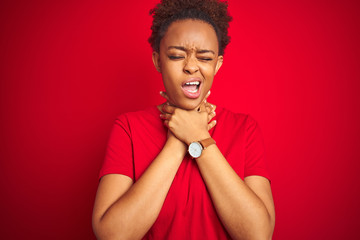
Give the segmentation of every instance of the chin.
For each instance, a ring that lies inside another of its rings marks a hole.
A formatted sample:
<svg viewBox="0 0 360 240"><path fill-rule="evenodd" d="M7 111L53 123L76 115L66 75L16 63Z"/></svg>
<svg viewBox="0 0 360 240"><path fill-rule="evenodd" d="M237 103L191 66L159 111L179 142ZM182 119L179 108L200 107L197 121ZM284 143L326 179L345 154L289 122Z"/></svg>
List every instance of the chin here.
<svg viewBox="0 0 360 240"><path fill-rule="evenodd" d="M185 100L177 103L177 106L180 108L187 110L192 110L196 108L201 102L202 98L199 97L198 99L191 99L193 100L187 99Z"/></svg>

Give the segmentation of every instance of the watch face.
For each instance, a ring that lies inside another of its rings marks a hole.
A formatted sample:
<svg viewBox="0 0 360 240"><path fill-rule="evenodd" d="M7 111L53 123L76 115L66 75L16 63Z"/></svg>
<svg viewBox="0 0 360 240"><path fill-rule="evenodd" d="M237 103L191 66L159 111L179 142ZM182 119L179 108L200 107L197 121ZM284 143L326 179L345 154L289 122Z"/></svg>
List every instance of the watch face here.
<svg viewBox="0 0 360 240"><path fill-rule="evenodd" d="M202 151L202 147L200 143L196 142L192 142L189 146L189 150L188 148L189 153L193 158L197 158L201 156Z"/></svg>

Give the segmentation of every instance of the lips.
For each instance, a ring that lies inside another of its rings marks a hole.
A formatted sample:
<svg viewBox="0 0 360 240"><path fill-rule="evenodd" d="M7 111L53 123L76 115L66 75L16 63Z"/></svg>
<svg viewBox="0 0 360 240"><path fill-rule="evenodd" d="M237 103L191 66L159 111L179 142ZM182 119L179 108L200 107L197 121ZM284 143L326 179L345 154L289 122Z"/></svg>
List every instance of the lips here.
<svg viewBox="0 0 360 240"><path fill-rule="evenodd" d="M199 78L192 78L188 79L182 83L182 89L184 93L188 98L195 99L199 97L201 92L202 84L202 80Z"/></svg>

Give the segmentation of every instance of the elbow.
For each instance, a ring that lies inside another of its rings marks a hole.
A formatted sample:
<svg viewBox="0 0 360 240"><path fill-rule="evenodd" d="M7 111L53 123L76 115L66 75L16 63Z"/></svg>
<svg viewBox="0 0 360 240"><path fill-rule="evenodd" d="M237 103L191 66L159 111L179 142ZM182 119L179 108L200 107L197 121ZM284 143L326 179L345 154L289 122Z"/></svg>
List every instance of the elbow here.
<svg viewBox="0 0 360 240"><path fill-rule="evenodd" d="M260 229L262 230L252 232L252 233L249 232L245 234L240 234L237 236L233 236L232 235L233 239L245 240L243 239L250 240L271 240L272 238L272 232L268 231L265 229Z"/></svg>
<svg viewBox="0 0 360 240"><path fill-rule="evenodd" d="M117 231L114 231L115 228L111 227L104 222L99 219L93 219L92 221L92 225L93 231L96 237L96 239L101 240L119 240L119 239L123 240L130 239L130 237L124 235L125 231L122 231L117 228L116 227Z"/></svg>
<svg viewBox="0 0 360 240"><path fill-rule="evenodd" d="M269 215L268 216L267 221L265 221L261 224L259 224L259 227L256 232L258 233L258 237L257 235L254 239L265 240L271 240L273 235L275 223L275 219Z"/></svg>
<svg viewBox="0 0 360 240"><path fill-rule="evenodd" d="M274 217L270 216L270 214L269 214L266 216L268 217L263 219L265 220L260 223L256 225L258 226L255 229L254 234L254 238L250 238L252 239L265 240L271 240L272 238L273 233L275 224L275 220Z"/></svg>
<svg viewBox="0 0 360 240"><path fill-rule="evenodd" d="M96 239L101 240L121 240L131 239L131 238L124 236L121 233L117 232L115 233L106 229L104 229L100 227L94 228L93 226L93 231L96 237Z"/></svg>
<svg viewBox="0 0 360 240"><path fill-rule="evenodd" d="M106 231L102 225L101 220L99 219L93 219L92 222L92 228L97 240L103 240L114 239L114 237L112 237L109 233L111 232Z"/></svg>
<svg viewBox="0 0 360 240"><path fill-rule="evenodd" d="M275 219L269 215L266 216L268 217L263 217L259 219L251 224L247 225L247 227L239 227L235 234L231 234L233 239L239 239L260 240L270 240L272 239L275 223Z"/></svg>
<svg viewBox="0 0 360 240"><path fill-rule="evenodd" d="M106 219L100 218L102 219L93 219L92 221L92 225L93 231L96 237L96 239L101 240L128 240L139 239L143 238L139 235L139 232L135 231L129 227L126 223L122 222L117 222L116 224L112 221L106 221L110 219Z"/></svg>
<svg viewBox="0 0 360 240"><path fill-rule="evenodd" d="M119 219L116 221L112 218L108 216L93 216L92 221L92 228L97 240L115 240L142 239L143 235L141 235L142 233L135 228L133 224L129 224L129 221L127 221L123 218Z"/></svg>
<svg viewBox="0 0 360 240"><path fill-rule="evenodd" d="M264 240L272 240L273 231L268 231L266 232L260 236L257 236L259 237L254 239Z"/></svg>
<svg viewBox="0 0 360 240"><path fill-rule="evenodd" d="M269 214L267 211L266 213L257 224L254 225L256 226L253 230L254 237L250 239L267 240L271 240L273 235L275 224L275 215Z"/></svg>

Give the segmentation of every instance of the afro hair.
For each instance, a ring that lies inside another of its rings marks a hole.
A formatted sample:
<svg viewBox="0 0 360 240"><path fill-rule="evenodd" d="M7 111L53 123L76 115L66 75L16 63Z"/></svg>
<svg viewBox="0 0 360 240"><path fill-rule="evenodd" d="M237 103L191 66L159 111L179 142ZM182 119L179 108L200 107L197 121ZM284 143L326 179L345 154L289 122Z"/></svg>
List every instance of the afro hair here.
<svg viewBox="0 0 360 240"><path fill-rule="evenodd" d="M160 0L162 1L149 11L153 18L152 27L151 25L152 34L148 40L153 50L159 52L160 42L171 23L179 20L190 19L194 19L201 20L210 24L214 29L218 38L219 48L219 55L224 55L224 50L230 41L230 37L228 35L229 22L233 19L227 12L228 5L227 1L213 0Z"/></svg>

